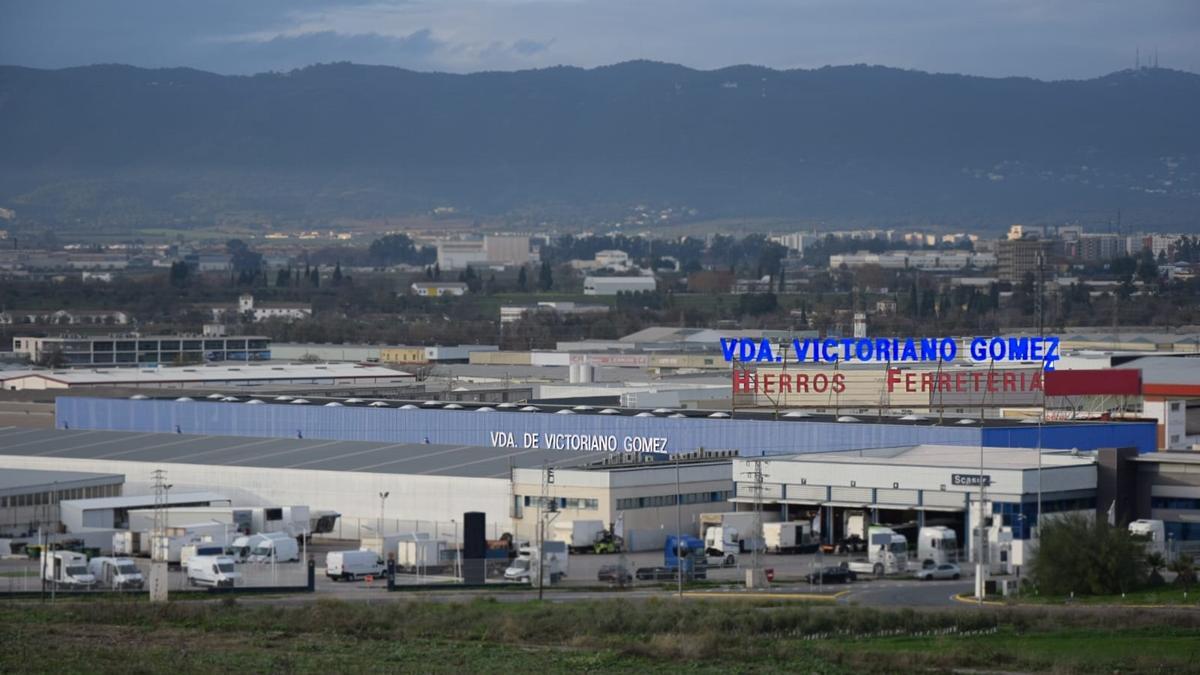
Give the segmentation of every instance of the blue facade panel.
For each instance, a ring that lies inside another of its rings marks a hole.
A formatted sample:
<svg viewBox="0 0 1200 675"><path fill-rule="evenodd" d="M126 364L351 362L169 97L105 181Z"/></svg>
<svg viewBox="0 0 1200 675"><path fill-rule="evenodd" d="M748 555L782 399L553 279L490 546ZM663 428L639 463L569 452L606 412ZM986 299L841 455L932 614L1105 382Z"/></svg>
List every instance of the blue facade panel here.
<svg viewBox="0 0 1200 675"><path fill-rule="evenodd" d="M432 409L401 410L394 408L341 407L282 404L247 405L243 403L197 402L60 397L55 407L59 428L237 436L444 444L501 447L633 451L685 452L703 448L711 450L739 450L743 456L820 452L867 448L927 444L1003 447L1037 447L1037 426L991 428L808 421L796 422L726 419L682 419L540 413L451 411ZM1042 447L1086 450L1132 444L1143 453L1155 449L1154 423L1083 423L1069 426L1049 426L1042 428ZM568 447L581 441L591 446Z"/></svg>
<svg viewBox="0 0 1200 675"><path fill-rule="evenodd" d="M451 411L442 410L319 406L283 404L247 405L243 403L197 402L59 397L55 408L59 428L241 436L465 445L528 448L533 437L545 449L547 436L565 434L612 440L616 451L636 450L675 453L703 448L711 450L738 450L745 455L804 453L928 443L979 446L980 429L867 423L781 422L728 419L682 419L540 413Z"/></svg>
<svg viewBox="0 0 1200 675"><path fill-rule="evenodd" d="M1137 447L1140 453L1154 452L1157 448L1157 431L1155 421L1140 422L1081 422L1077 424L1043 426L1040 430L1040 447L1054 449L1077 449L1084 451L1110 447ZM983 442L986 447L1039 447L1039 427L1033 424L1020 424L1012 427L992 428L983 429Z"/></svg>

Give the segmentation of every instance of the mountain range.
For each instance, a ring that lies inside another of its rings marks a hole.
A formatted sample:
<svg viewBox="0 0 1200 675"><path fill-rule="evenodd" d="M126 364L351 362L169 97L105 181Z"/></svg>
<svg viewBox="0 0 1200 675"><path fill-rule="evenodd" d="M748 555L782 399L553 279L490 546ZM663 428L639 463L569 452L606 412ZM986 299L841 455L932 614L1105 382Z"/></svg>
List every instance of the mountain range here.
<svg viewBox="0 0 1200 675"><path fill-rule="evenodd" d="M591 69L569 67L459 75L340 63L251 76L225 76L188 69L150 69L110 64L54 70L0 66L0 203L25 224L202 225L234 217L272 219L368 218L427 212L440 206L478 217L604 218L637 204L670 206L699 218L776 217L808 222L914 222L993 226L1022 221L1106 221L1120 208L1130 223L1191 229L1200 221L1200 75L1165 69L1129 70L1089 80L998 79L861 66L782 71L744 65L706 72L663 63L638 61Z"/></svg>

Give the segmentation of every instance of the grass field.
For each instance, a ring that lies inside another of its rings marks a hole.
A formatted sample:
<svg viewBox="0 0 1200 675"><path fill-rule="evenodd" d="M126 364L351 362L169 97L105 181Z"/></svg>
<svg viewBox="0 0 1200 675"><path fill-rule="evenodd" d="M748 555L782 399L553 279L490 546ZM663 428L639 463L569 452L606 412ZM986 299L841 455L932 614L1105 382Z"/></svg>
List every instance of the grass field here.
<svg viewBox="0 0 1200 675"><path fill-rule="evenodd" d="M1147 589L1120 595L1079 595L1073 598L1062 596L1042 596L1027 594L1020 597L1019 602L1027 604L1054 605L1158 605L1189 606L1200 609L1200 587L1193 587L1186 593L1180 587L1171 586L1154 589Z"/></svg>
<svg viewBox="0 0 1200 675"><path fill-rule="evenodd" d="M252 605L245 601L156 605L141 602L36 604L9 602L0 605L0 672L206 672L236 669L243 672L379 671L462 672L539 670L545 672L757 672L884 673L962 669L1019 672L1200 672L1200 614L1186 611L1080 610L1043 609L925 612L797 605L777 606L739 602L607 601L562 603L509 603L483 599L464 603L396 601L373 605L325 601L297 606Z"/></svg>

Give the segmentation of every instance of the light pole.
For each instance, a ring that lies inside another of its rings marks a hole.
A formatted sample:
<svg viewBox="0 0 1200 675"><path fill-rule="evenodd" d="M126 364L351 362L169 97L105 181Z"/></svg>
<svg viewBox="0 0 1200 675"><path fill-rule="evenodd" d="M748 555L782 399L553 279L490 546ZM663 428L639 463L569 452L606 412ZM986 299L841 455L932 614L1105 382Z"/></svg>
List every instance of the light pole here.
<svg viewBox="0 0 1200 675"><path fill-rule="evenodd" d="M379 491L380 505L380 513L377 531L380 538L382 539L384 535L383 527L385 503L390 494L390 491Z"/></svg>
<svg viewBox="0 0 1200 675"><path fill-rule="evenodd" d="M681 499L680 476L680 455L676 453L675 470L676 494L676 539L675 541L677 570L678 596L682 601L683 595L683 567L681 537Z"/></svg>
<svg viewBox="0 0 1200 675"><path fill-rule="evenodd" d="M458 538L458 524L456 519L452 519L451 521L454 527L453 541L455 549L454 571L456 580L460 578L461 568L460 562L461 558L461 549Z"/></svg>

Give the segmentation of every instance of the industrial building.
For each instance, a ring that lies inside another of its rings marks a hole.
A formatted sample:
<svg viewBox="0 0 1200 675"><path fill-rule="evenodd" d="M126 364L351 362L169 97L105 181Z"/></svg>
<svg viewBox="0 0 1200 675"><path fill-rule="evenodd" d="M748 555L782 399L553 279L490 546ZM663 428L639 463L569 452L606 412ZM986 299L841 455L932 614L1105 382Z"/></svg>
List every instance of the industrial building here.
<svg viewBox="0 0 1200 675"><path fill-rule="evenodd" d="M201 387L216 387L234 390L267 385L309 385L396 384L412 382L413 378L410 374L382 367L350 364L314 364L272 365L263 364L239 366L206 366L143 369L125 369L0 371L0 384L7 391L40 390L70 390L124 388L141 389L181 389Z"/></svg>
<svg viewBox="0 0 1200 675"><path fill-rule="evenodd" d="M125 477L119 474L72 471L18 469L5 467L0 472L0 539L27 535L41 527L49 527L61 521L60 507L64 500L117 496L121 495Z"/></svg>
<svg viewBox="0 0 1200 675"><path fill-rule="evenodd" d="M83 431L0 429L0 470L100 470L124 473L135 496L63 503L62 521L68 531L122 527L128 511L153 507L151 472L162 469L173 488L168 495L171 506L302 504L343 514L331 538L357 539L379 533L431 532L448 538L464 511L486 512L490 538L510 531L527 538L534 536L538 501L545 494L561 505L561 517L622 522L629 545L638 549L658 549L667 533L661 523L676 521L672 501L677 483L685 488L687 518L701 511L724 511L732 488L728 459L706 456L665 467L626 456L553 449L499 449L461 445L321 441L297 438L248 440L240 437ZM554 469L553 485L544 487L545 469Z"/></svg>
<svg viewBox="0 0 1200 675"><path fill-rule="evenodd" d="M64 364L69 367L114 366L150 366L179 363L202 363L208 361L259 361L271 359L270 338L263 336L205 336L193 335L147 336L134 334L108 336L18 337L13 338L13 351L37 363L52 355L61 354Z"/></svg>
<svg viewBox="0 0 1200 675"><path fill-rule="evenodd" d="M940 445L917 445L771 458L762 464L763 483L751 480L760 464L750 459L736 459L732 468L736 478L734 502L751 509L756 502L788 519L813 520L823 542L835 542L846 535L845 525L847 513L863 514L869 522L891 525L898 529L945 524L958 532L958 540L972 547L970 534L980 525L979 504L984 503L985 527L997 529L992 541L1006 541L1014 566L1026 563L1024 546L1038 522L1039 508L1046 514L1073 512L1096 513L1098 467L1094 456L1060 452L1039 453L1038 449Z"/></svg>
<svg viewBox="0 0 1200 675"><path fill-rule="evenodd" d="M656 277L650 276L588 276L584 278L583 291L584 295L601 296L625 293L654 292L657 287Z"/></svg>
<svg viewBox="0 0 1200 675"><path fill-rule="evenodd" d="M1085 451L1103 447L1130 446L1147 453L1156 450L1154 421L1052 421L1042 424L1002 419L955 419L813 415L797 411L780 414L698 411L616 409L589 405L561 406L446 404L435 401L358 401L329 406L313 401L306 405L270 400L254 406L244 402L108 399L71 396L56 399L56 422L60 428L129 431L148 433L214 434L266 438L317 438L334 441L370 441L388 443L423 443L502 448L514 446L552 448L565 443L606 451L673 454L707 450L736 450L743 456L807 453L930 444L976 447L1035 447Z"/></svg>

